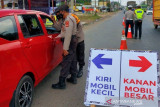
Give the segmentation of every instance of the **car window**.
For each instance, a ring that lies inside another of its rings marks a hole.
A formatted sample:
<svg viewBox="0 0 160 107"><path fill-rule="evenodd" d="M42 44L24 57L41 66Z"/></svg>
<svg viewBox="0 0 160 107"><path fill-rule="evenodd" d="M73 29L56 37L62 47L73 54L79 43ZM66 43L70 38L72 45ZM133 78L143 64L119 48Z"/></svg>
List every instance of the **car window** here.
<svg viewBox="0 0 160 107"><path fill-rule="evenodd" d="M18 18L22 32L25 38L36 36L44 35L42 28L40 24L36 15L19 15Z"/></svg>
<svg viewBox="0 0 160 107"><path fill-rule="evenodd" d="M48 34L52 34L57 33L56 29L52 26L53 24L52 20L47 16L43 15L40 15L42 19L48 33Z"/></svg>
<svg viewBox="0 0 160 107"><path fill-rule="evenodd" d="M15 7L18 7L18 3L15 3Z"/></svg>
<svg viewBox="0 0 160 107"><path fill-rule="evenodd" d="M17 26L16 25L14 16L8 16L0 18L0 27L1 25L0 32L0 38L2 38L10 41L17 40L18 39L18 35Z"/></svg>
<svg viewBox="0 0 160 107"><path fill-rule="evenodd" d="M26 25L22 17L23 16L18 16L18 18L22 32L24 37L30 37L30 35Z"/></svg>
<svg viewBox="0 0 160 107"><path fill-rule="evenodd" d="M12 3L8 3L7 6L8 7L12 8Z"/></svg>

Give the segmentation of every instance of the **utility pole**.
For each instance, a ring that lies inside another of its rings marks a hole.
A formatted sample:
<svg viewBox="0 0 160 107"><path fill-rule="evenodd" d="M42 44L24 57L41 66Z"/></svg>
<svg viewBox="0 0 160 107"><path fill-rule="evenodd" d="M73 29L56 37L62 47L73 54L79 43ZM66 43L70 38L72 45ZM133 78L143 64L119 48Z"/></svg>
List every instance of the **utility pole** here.
<svg viewBox="0 0 160 107"><path fill-rule="evenodd" d="M28 0L28 9L31 10L31 0Z"/></svg>
<svg viewBox="0 0 160 107"><path fill-rule="evenodd" d="M12 9L15 9L15 0L13 0L12 5Z"/></svg>
<svg viewBox="0 0 160 107"><path fill-rule="evenodd" d="M1 8L4 9L4 0L1 0Z"/></svg>
<svg viewBox="0 0 160 107"><path fill-rule="evenodd" d="M52 0L52 4L53 12L54 14L54 0Z"/></svg>
<svg viewBox="0 0 160 107"><path fill-rule="evenodd" d="M25 10L25 0L23 0L23 10Z"/></svg>
<svg viewBox="0 0 160 107"><path fill-rule="evenodd" d="M75 1L75 10L76 8L76 0Z"/></svg>
<svg viewBox="0 0 160 107"><path fill-rule="evenodd" d="M67 1L65 0L65 4L67 4Z"/></svg>
<svg viewBox="0 0 160 107"><path fill-rule="evenodd" d="M103 8L104 6L104 0L103 1Z"/></svg>
<svg viewBox="0 0 160 107"><path fill-rule="evenodd" d="M73 13L73 10L74 0L71 0L71 13Z"/></svg>

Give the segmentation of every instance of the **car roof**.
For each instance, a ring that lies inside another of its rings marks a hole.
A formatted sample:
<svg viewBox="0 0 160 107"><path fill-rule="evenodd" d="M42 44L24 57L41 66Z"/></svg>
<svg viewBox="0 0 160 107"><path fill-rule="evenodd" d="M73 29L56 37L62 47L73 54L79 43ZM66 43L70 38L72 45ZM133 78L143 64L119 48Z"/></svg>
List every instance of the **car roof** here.
<svg viewBox="0 0 160 107"><path fill-rule="evenodd" d="M5 16L12 15L16 13L19 14L38 14L49 15L45 13L40 11L30 10L14 9L1 9L0 12L0 17Z"/></svg>

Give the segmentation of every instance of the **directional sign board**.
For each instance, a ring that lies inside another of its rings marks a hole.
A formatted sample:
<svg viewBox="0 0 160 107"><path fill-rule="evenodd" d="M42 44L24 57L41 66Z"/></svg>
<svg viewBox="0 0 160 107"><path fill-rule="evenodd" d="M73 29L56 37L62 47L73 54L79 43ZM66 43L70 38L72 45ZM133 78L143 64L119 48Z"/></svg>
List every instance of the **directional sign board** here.
<svg viewBox="0 0 160 107"><path fill-rule="evenodd" d="M119 92L120 70L120 55L121 51L113 50L92 49L91 49L90 56L89 65L89 69L88 67L89 73L87 83L85 104L91 104L102 105L106 105L110 104L110 98L119 100ZM108 103L106 102L107 100L108 102Z"/></svg>
<svg viewBox="0 0 160 107"><path fill-rule="evenodd" d="M126 105L132 105L140 107L158 107L157 92L157 53L153 52L145 52L127 51L123 51L122 54L121 73L121 90L120 92L121 100L126 101L125 104ZM122 106L124 103L125 102L121 102Z"/></svg>
<svg viewBox="0 0 160 107"><path fill-rule="evenodd" d="M85 97L85 103L86 105L90 104L101 105L124 105L138 107L158 107L157 88L157 58L157 53L155 52L143 51L125 51L117 50L97 49L91 49L90 54L88 69L88 73L86 86Z"/></svg>

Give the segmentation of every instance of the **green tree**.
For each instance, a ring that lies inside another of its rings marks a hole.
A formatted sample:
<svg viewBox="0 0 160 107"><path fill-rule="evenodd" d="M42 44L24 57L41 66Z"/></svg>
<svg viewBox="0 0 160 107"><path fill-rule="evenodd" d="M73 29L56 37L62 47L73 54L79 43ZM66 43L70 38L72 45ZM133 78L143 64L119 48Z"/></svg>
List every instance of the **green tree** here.
<svg viewBox="0 0 160 107"><path fill-rule="evenodd" d="M109 7L110 9L111 5L110 3L109 3L107 3L107 7Z"/></svg>
<svg viewBox="0 0 160 107"><path fill-rule="evenodd" d="M83 4L91 4L91 0L76 0L76 3Z"/></svg>

